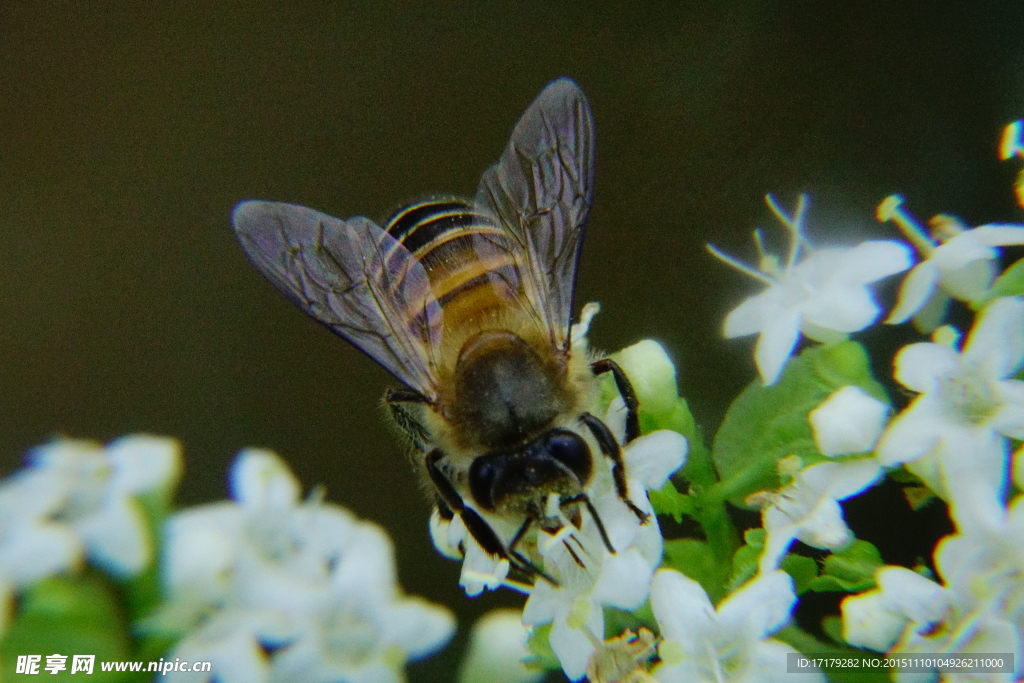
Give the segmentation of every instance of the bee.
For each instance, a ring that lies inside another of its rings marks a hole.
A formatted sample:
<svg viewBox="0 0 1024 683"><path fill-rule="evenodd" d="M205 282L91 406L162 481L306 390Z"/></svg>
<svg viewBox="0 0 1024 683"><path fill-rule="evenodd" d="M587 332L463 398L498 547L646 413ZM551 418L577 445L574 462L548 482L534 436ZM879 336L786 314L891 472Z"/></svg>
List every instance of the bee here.
<svg viewBox="0 0 1024 683"><path fill-rule="evenodd" d="M583 509L591 515L609 552L615 552L585 488L596 472L592 443L609 461L617 494L643 523L648 516L629 500L621 445L606 424L595 415L599 390L596 375L610 372L627 409L625 442L638 437L637 398L624 372L614 361L573 352L570 322L580 246L592 198L594 178L594 125L588 101L575 82L565 77L551 82L521 116L498 163L485 171L473 202L440 197L414 203L396 212L383 228L363 216L341 220L304 206L255 200L241 202L232 213L233 228L249 260L278 290L315 319L365 352L405 386L387 391L384 402L419 454L416 460L434 492L439 515L450 522L457 514L480 547L528 576L555 581L518 548L533 525L555 532L561 525L547 507L553 494L564 517L578 527ZM515 532L498 533L494 521Z"/></svg>

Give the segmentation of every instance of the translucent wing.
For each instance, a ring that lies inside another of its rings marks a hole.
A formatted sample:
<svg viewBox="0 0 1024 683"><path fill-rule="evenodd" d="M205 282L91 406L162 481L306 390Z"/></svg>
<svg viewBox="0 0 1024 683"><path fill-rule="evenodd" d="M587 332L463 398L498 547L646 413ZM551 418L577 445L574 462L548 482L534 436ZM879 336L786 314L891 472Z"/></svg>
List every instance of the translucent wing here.
<svg viewBox="0 0 1024 683"><path fill-rule="evenodd" d="M431 292L425 271L405 248L369 219L357 216L344 221L305 207L276 202L244 201L234 209L232 220L237 237L251 262L271 283L304 311L361 349L405 384L433 401L437 394L432 372L434 351L440 341L442 312Z"/></svg>
<svg viewBox="0 0 1024 683"><path fill-rule="evenodd" d="M594 132L590 107L581 89L571 79L563 78L550 83L521 117L499 162L484 173L476 198L476 210L492 215L511 237L520 253L524 272L523 287L537 314L547 324L553 345L564 348L568 340L579 249L592 196L594 172ZM477 247L480 253L508 248L495 241Z"/></svg>

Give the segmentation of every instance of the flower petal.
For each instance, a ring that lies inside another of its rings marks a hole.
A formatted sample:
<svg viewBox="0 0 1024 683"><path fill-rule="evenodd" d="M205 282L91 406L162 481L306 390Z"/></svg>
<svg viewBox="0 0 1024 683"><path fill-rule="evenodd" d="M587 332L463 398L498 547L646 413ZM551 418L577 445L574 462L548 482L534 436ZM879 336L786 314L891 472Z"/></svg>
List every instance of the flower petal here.
<svg viewBox="0 0 1024 683"><path fill-rule="evenodd" d="M1006 440L988 428L948 429L944 435L937 457L940 463L943 489L947 492L950 513L960 528L995 528L1000 524L1005 513L1002 503L1008 467L1008 451Z"/></svg>
<svg viewBox="0 0 1024 683"><path fill-rule="evenodd" d="M939 620L949 605L949 601L946 589L938 583L904 567L886 566L876 571L876 581L883 593L888 609L907 616L913 621L920 624L927 624Z"/></svg>
<svg viewBox="0 0 1024 683"><path fill-rule="evenodd" d="M592 642L582 630L570 626L565 618L561 616L555 619L549 638L549 644L558 658L566 677L573 681L578 681L585 675L587 666L595 648ZM596 603L590 602L586 623L579 626L589 629L595 638L603 637L603 617L600 606Z"/></svg>
<svg viewBox="0 0 1024 683"><path fill-rule="evenodd" d="M141 505L132 496L112 496L100 512L75 521L73 525L85 543L91 559L97 564L119 577L130 577L139 573L147 564L154 550Z"/></svg>
<svg viewBox="0 0 1024 683"><path fill-rule="evenodd" d="M51 524L27 524L16 532L8 534L0 545L0 582L8 581L19 587L30 585L43 578L72 568L80 560L82 553L82 545L78 538L66 526Z"/></svg>
<svg viewBox="0 0 1024 683"><path fill-rule="evenodd" d="M944 274L961 269L974 262L994 259L997 255L997 251L983 243L976 229L964 231L936 247L931 258L940 268Z"/></svg>
<svg viewBox="0 0 1024 683"><path fill-rule="evenodd" d="M1024 357L1024 301L1019 297L1006 297L995 300L982 311L969 336L963 352L963 362L986 367L995 379L1002 379L1010 376L1019 368Z"/></svg>
<svg viewBox="0 0 1024 683"><path fill-rule="evenodd" d="M724 323L724 336L729 339L756 333L761 331L766 321L778 314L782 309L781 287L774 286L759 294L748 298L735 309L728 314Z"/></svg>
<svg viewBox="0 0 1024 683"><path fill-rule="evenodd" d="M116 485L118 489L132 494L173 486L180 476L181 464L181 448L179 443L173 439L143 435L131 435L114 440L107 445L106 452L116 473Z"/></svg>
<svg viewBox="0 0 1024 683"><path fill-rule="evenodd" d="M637 548L631 548L627 551L610 555L605 559L600 576L592 592L592 599L603 604L629 611L639 608L647 598L654 567L646 561Z"/></svg>
<svg viewBox="0 0 1024 683"><path fill-rule="evenodd" d="M930 334L943 324L948 313L949 305L953 299L941 289L935 289L929 298L921 309L914 314L913 319L914 328L923 334Z"/></svg>
<svg viewBox="0 0 1024 683"><path fill-rule="evenodd" d="M1024 244L1024 226L1012 224L987 224L975 228L971 232L980 243L990 247L1001 246L1019 245Z"/></svg>
<svg viewBox="0 0 1024 683"><path fill-rule="evenodd" d="M830 479L827 489L829 496L836 500L845 500L862 492L875 482L883 473L881 463L875 458L863 458L836 463L836 468L830 475ZM807 481L813 484L814 470L823 466L823 464L810 466L806 471Z"/></svg>
<svg viewBox="0 0 1024 683"><path fill-rule="evenodd" d="M999 399L1002 405L996 415L989 419L988 423L992 428L1005 435L1020 440L1024 439L1024 381L1018 380L1004 380L996 384Z"/></svg>
<svg viewBox="0 0 1024 683"><path fill-rule="evenodd" d="M724 599L719 605L717 611L719 624L727 631L736 631L743 632L759 640L766 637L786 623L796 602L792 579L785 571L775 570L770 572L760 574Z"/></svg>
<svg viewBox="0 0 1024 683"><path fill-rule="evenodd" d="M627 446L624 454L627 476L631 479L635 480L648 490L661 489L672 474L685 464L688 447L687 439L673 430L659 430L639 437Z"/></svg>
<svg viewBox="0 0 1024 683"><path fill-rule="evenodd" d="M817 295L804 302L800 307L806 321L820 327L845 333L859 331L873 323L881 311L867 289L861 286L830 286L819 291Z"/></svg>
<svg viewBox="0 0 1024 683"><path fill-rule="evenodd" d="M923 307L937 285L940 273L936 264L930 260L926 260L914 267L902 282L899 292L897 305L885 322L889 324L900 324L907 320Z"/></svg>
<svg viewBox="0 0 1024 683"><path fill-rule="evenodd" d="M972 261L957 269L943 272L940 282L941 288L952 297L962 301L973 302L981 299L987 292L996 276L996 263L992 260L982 259Z"/></svg>
<svg viewBox="0 0 1024 683"><path fill-rule="evenodd" d="M880 439L876 449L876 456L884 466L889 467L915 460L929 452L937 445L946 426L946 419L942 412L940 403L933 395L923 394L916 399L899 415L890 424Z"/></svg>
<svg viewBox="0 0 1024 683"><path fill-rule="evenodd" d="M401 600L389 610L387 627L382 635L384 641L401 647L411 661L430 655L446 645L455 632L455 618L449 610L419 597L408 597Z"/></svg>
<svg viewBox="0 0 1024 683"><path fill-rule="evenodd" d="M458 683L533 683L544 676L544 672L527 668L523 661L530 656L527 646L528 633L521 621L521 613L511 609L497 609L489 612L475 622L472 628L469 649L461 664Z"/></svg>
<svg viewBox="0 0 1024 683"><path fill-rule="evenodd" d="M832 272L831 281L859 285L864 285L903 271L911 267L913 261L909 247L900 242L891 240L870 240L861 243L846 253L842 263Z"/></svg>
<svg viewBox="0 0 1024 683"><path fill-rule="evenodd" d="M260 449L246 449L239 453L232 467L230 476L232 496L235 500L245 505L275 507L292 507L297 501L301 490L299 482L284 462L273 452Z"/></svg>
<svg viewBox="0 0 1024 683"><path fill-rule="evenodd" d="M673 410L677 403L676 369L666 351L658 342L648 339L630 346L615 354L615 358L622 369L627 375L639 401L649 411L654 414L660 414Z"/></svg>
<svg viewBox="0 0 1024 683"><path fill-rule="evenodd" d="M880 591L868 591L862 594L847 596L841 603L843 638L850 644L856 647L866 648L881 652L887 651L896 643L908 621L905 615L895 613L889 609L886 599Z"/></svg>
<svg viewBox="0 0 1024 683"><path fill-rule="evenodd" d="M786 362L793 350L800 336L800 321L801 315L799 309L794 308L782 311L765 325L760 335L755 348L755 361L765 386L775 384Z"/></svg>
<svg viewBox="0 0 1024 683"><path fill-rule="evenodd" d="M928 342L912 344L904 347L898 352L894 360L895 369L894 378L908 388L923 393L935 391L940 378L956 371L960 365L960 355L948 346Z"/></svg>
<svg viewBox="0 0 1024 683"><path fill-rule="evenodd" d="M881 433L889 412L889 406L870 396L858 386L846 386L834 392L822 403L808 414L808 419L812 426L815 440L820 452L830 457L844 454L870 452Z"/></svg>
<svg viewBox="0 0 1024 683"><path fill-rule="evenodd" d="M675 570L663 568L656 572L652 581L650 599L652 609L659 625L663 637L681 644L690 653L698 650L701 637L709 633L713 627L715 611L706 593L699 583Z"/></svg>

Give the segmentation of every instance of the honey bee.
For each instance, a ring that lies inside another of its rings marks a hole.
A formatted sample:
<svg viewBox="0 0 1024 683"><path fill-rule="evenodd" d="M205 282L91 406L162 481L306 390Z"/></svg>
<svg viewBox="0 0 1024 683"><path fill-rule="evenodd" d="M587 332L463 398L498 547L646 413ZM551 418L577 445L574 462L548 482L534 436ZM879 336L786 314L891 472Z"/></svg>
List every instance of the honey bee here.
<svg viewBox="0 0 1024 683"><path fill-rule="evenodd" d="M637 398L624 372L612 361L572 352L570 319L581 242L594 188L594 127L589 103L576 83L565 77L549 84L520 118L498 163L485 171L473 202L441 197L411 204L394 214L383 229L363 216L340 220L307 207L275 202L244 200L233 211L234 230L251 263L284 295L318 321L368 354L405 386L386 392L385 402L419 454L418 464L432 488L440 516L448 521L459 515L472 537L485 551L532 578L539 576L556 582L517 548L534 524L552 532L562 525L545 510L554 494L561 512L578 527L583 509L593 517L608 552L615 552L585 488L596 472L591 443L610 461L616 493L643 523L648 516L629 500L621 446L607 425L593 414L598 402L597 374L611 372L627 410L625 442L638 437ZM516 533L499 533L488 519L502 521Z"/></svg>

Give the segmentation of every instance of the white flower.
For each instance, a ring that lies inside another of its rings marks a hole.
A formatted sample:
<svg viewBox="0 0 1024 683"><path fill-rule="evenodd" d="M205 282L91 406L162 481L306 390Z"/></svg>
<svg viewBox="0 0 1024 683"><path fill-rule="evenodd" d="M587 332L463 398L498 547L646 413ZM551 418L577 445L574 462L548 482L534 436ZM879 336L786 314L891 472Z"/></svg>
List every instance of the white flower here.
<svg viewBox="0 0 1024 683"><path fill-rule="evenodd" d="M889 650L897 641L908 627L915 631L927 631L944 618L950 606L951 596L942 586L904 567L886 566L878 569L875 575L877 587L864 593L845 598L842 603L843 637L849 644L882 652Z"/></svg>
<svg viewBox="0 0 1024 683"><path fill-rule="evenodd" d="M792 680L787 671L787 655L794 651L782 642L770 639L770 635L786 624L796 600L791 577L779 570L759 575L714 607L700 584L672 569L661 569L655 575L651 590L651 604L661 631L662 641L658 651L662 661L653 672L659 683L756 683ZM800 677L810 682L823 682L825 678L818 673Z"/></svg>
<svg viewBox="0 0 1024 683"><path fill-rule="evenodd" d="M524 611L524 623L534 626L553 622L549 642L569 678L576 681L583 676L596 644L603 639L604 627L602 607L606 605L631 610L638 608L647 597L653 572L660 562L663 545L656 518L647 497L647 490L661 488L669 476L683 464L686 451L686 439L674 432L663 430L642 436L624 448L630 498L650 518L641 526L636 516L618 497L609 470L602 468L604 475L596 478L588 492L616 554L609 553L591 515L583 514L581 529L576 530L568 520L563 520L562 529L554 534L540 533L538 550L559 586L541 580L534 585Z"/></svg>
<svg viewBox="0 0 1024 683"><path fill-rule="evenodd" d="M877 571L878 588L861 595L847 598L842 602L844 633L850 643L893 653L1013 653L1016 670L1013 674L985 674L984 680L1016 681L1024 671L1024 499L1019 496L996 524L989 527L975 527L944 538L936 549L935 564L942 581L941 585L902 568L886 567ZM945 681L979 680L965 674L949 674Z"/></svg>
<svg viewBox="0 0 1024 683"><path fill-rule="evenodd" d="M498 609L487 613L476 622L471 631L469 648L460 668L458 683L532 683L543 678L545 672L528 668L522 661L530 655L527 646L528 630L523 626L521 612L509 609Z"/></svg>
<svg viewBox="0 0 1024 683"><path fill-rule="evenodd" d="M719 258L768 285L768 290L748 299L727 316L724 328L725 337L731 338L758 333L759 337L755 350L755 360L764 383L769 386L776 381L802 333L814 340L824 342L834 341L846 334L864 329L875 321L881 311L865 285L910 268L910 252L904 244L892 241L868 241L851 248L832 247L817 250L798 263L801 248L808 246L802 230L807 198L801 195L794 217L787 215L769 194L767 204L790 233L791 242L785 265L781 265L777 257L765 253L761 245L760 233L755 231L755 239L761 257L758 270L747 267L709 245L709 250Z"/></svg>
<svg viewBox="0 0 1024 683"><path fill-rule="evenodd" d="M830 457L848 454L870 452L881 434L888 416L889 408L886 404L870 396L858 386L844 386L834 392L808 415L817 447L822 454Z"/></svg>
<svg viewBox="0 0 1024 683"><path fill-rule="evenodd" d="M81 544L69 526L54 518L64 500L65 490L44 472L28 468L0 482L0 576L5 581L20 587L29 585L44 577L70 568L81 555Z"/></svg>
<svg viewBox="0 0 1024 683"><path fill-rule="evenodd" d="M901 286L898 303L885 323L900 324L913 316L917 327L927 333L937 327L944 317L950 298L968 302L978 301L986 294L995 277L999 252L995 247L1024 244L1024 226L1012 225L985 225L968 230L952 217L939 215L931 220L934 236L930 238L909 213L902 208L903 197L892 195L882 202L878 209L878 220L892 220L916 247L924 259L911 270Z"/></svg>
<svg viewBox="0 0 1024 683"><path fill-rule="evenodd" d="M822 462L805 468L796 474L794 481L769 498L769 503L762 511L763 526L766 532L764 549L759 566L762 573L773 571L795 538L815 548L830 549L841 548L854 539L845 522L838 502L862 492L882 475L883 469L875 458L866 458L844 462Z"/></svg>
<svg viewBox="0 0 1024 683"><path fill-rule="evenodd" d="M70 569L80 561L82 553L82 544L71 528L55 518L65 495L65 489L47 473L33 469L23 470L0 482L0 638L7 628L15 591L48 576Z"/></svg>
<svg viewBox="0 0 1024 683"><path fill-rule="evenodd" d="M896 380L920 394L890 425L878 444L877 457L887 466L903 463L953 506L953 514L961 524L966 523L965 514L994 519L1001 514L1001 498L1006 476L1008 449L1006 437L1024 438L1024 382L1012 378L1024 359L1024 302L1018 297L998 299L982 311L961 353L954 348L934 343L918 343L903 348L895 358Z"/></svg>
<svg viewBox="0 0 1024 683"><path fill-rule="evenodd" d="M171 439L139 435L122 437L103 447L88 441L58 440L37 448L30 453L31 467L63 491L58 514L82 541L91 561L117 576L130 577L144 569L152 558L153 544L147 525L147 517L137 497L150 493L170 490L180 475L180 447Z"/></svg>
<svg viewBox="0 0 1024 683"><path fill-rule="evenodd" d="M168 606L152 625L195 629L179 643L171 657L214 662L214 672L206 675L171 673L171 681L211 681L248 683L299 681L315 683L343 680L358 683L389 683L402 681L405 662L431 653L449 640L455 624L449 611L402 593L396 583L392 545L383 530L315 497L300 501L300 485L278 456L265 451L249 450L241 454L232 471L232 490L237 503L220 503L187 510L172 517L167 524L164 583L171 598Z"/></svg>
<svg viewBox="0 0 1024 683"><path fill-rule="evenodd" d="M603 605L636 610L646 599L652 573L661 560L662 538L646 491L663 487L669 476L684 464L687 445L685 438L675 432L664 430L644 435L623 448L630 499L650 517L644 525L616 494L609 463L603 457L594 461L598 471L586 491L616 552L608 552L594 518L584 511L580 518L581 528L577 529L559 508L556 494L550 511L553 519L560 519L561 527L556 533L537 532L536 548L545 570L558 582L557 586L539 578L532 587L507 579L509 561L487 554L470 535L458 516L446 521L435 512L430 524L435 546L447 556L464 556L461 583L470 596L504 585L530 594L523 615L524 623L535 626L553 622L549 641L567 676L576 681L585 674L587 664L603 634ZM624 425L622 402L615 400L605 421L616 435L621 435ZM502 538L509 538L517 530L497 519L487 518Z"/></svg>

